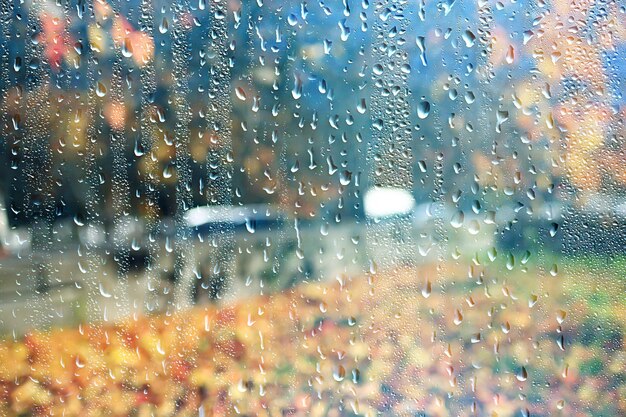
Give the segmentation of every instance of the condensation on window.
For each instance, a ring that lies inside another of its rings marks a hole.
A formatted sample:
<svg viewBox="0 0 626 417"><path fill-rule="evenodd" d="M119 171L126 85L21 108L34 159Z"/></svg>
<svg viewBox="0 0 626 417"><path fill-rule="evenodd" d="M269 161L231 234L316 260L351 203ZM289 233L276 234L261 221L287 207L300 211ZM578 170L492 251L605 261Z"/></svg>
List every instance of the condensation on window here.
<svg viewBox="0 0 626 417"><path fill-rule="evenodd" d="M626 199L625 152L626 7L617 0L340 1L222 0L8 0L0 3L0 416L522 416L625 416Z"/></svg>

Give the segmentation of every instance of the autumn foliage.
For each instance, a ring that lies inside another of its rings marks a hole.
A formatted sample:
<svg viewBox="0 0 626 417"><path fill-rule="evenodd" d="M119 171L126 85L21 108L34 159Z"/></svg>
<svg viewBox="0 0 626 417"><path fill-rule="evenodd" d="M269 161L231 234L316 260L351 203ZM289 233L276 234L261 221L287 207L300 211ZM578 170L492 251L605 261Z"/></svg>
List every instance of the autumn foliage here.
<svg viewBox="0 0 626 417"><path fill-rule="evenodd" d="M498 416L567 414L571 416L623 415L626 411L624 377L624 306L594 307L594 282L588 278L543 276L537 272L512 272L497 278L475 267L469 275L463 267L420 267L325 283L302 284L282 293L250 299L226 307L202 306L187 311L150 317L135 317L119 323L82 325L78 328L29 333L22 341L0 343L0 412L4 415L126 416L269 415L317 416L360 415L485 415ZM610 292L625 290L617 280L608 284Z"/></svg>

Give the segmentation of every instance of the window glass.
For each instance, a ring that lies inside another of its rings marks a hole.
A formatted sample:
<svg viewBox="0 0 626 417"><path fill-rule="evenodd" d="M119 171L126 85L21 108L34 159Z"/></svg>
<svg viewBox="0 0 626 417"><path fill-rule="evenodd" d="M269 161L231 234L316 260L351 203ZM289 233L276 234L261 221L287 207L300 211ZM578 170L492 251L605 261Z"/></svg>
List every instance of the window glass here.
<svg viewBox="0 0 626 417"><path fill-rule="evenodd" d="M0 6L0 415L12 416L561 416L626 416L625 354L626 294L625 58L625 5L616 0L415 0L282 1L278 0L6 0Z"/></svg>

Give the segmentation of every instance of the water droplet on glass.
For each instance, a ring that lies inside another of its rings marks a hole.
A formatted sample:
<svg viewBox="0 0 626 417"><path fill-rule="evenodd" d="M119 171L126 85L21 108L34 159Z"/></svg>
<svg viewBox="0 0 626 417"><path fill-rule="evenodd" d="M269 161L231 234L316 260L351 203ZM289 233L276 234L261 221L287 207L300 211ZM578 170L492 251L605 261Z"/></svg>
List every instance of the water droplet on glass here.
<svg viewBox="0 0 626 417"><path fill-rule="evenodd" d="M162 34L164 34L168 32L169 28L169 23L166 17L163 17L163 18L159 26L159 32Z"/></svg>
<svg viewBox="0 0 626 417"><path fill-rule="evenodd" d="M236 95L239 100L244 101L247 99L247 96L244 89L241 87L236 87L235 90Z"/></svg>
<svg viewBox="0 0 626 417"><path fill-rule="evenodd" d="M456 309L454 313L454 317L453 321L455 325L459 325L461 324L463 320L463 316L460 310L458 309Z"/></svg>
<svg viewBox="0 0 626 417"><path fill-rule="evenodd" d="M293 89L291 91L293 99L297 99L301 98L302 94L302 81L299 76L295 76Z"/></svg>
<svg viewBox="0 0 626 417"><path fill-rule="evenodd" d="M465 216L463 211L457 211L452 217L450 221L450 225L454 228L458 228L457 229L462 227L464 223Z"/></svg>
<svg viewBox="0 0 626 417"><path fill-rule="evenodd" d="M362 97L357 105L357 109L358 113L363 114L366 112L367 108L366 104L366 100L363 98Z"/></svg>
<svg viewBox="0 0 626 417"><path fill-rule="evenodd" d="M472 31L468 30L467 30L463 32L462 38L467 48L468 46L468 48L473 46L476 40L476 37Z"/></svg>
<svg viewBox="0 0 626 417"><path fill-rule="evenodd" d="M99 97L104 97L107 93L107 89L103 83L99 82L97 82L96 87L96 95Z"/></svg>
<svg viewBox="0 0 626 417"><path fill-rule="evenodd" d="M513 46L511 45L509 45L505 58L507 64L511 64L514 62L515 56L515 51Z"/></svg>
<svg viewBox="0 0 626 417"><path fill-rule="evenodd" d="M422 101L418 104L417 109L417 114L420 119L426 119L430 113L431 107L430 103L427 101Z"/></svg>
<svg viewBox="0 0 626 417"><path fill-rule="evenodd" d="M344 380L346 372L344 367L342 365L338 365L334 371L333 373L333 377L335 381L340 382Z"/></svg>
<svg viewBox="0 0 626 417"><path fill-rule="evenodd" d="M429 298L432 292L432 285L430 281L428 280L426 280L423 285L421 292L421 293L424 298Z"/></svg>
<svg viewBox="0 0 626 417"><path fill-rule="evenodd" d="M131 41L129 37L125 37L122 47L122 52L123 56L129 58L133 56L133 49Z"/></svg>

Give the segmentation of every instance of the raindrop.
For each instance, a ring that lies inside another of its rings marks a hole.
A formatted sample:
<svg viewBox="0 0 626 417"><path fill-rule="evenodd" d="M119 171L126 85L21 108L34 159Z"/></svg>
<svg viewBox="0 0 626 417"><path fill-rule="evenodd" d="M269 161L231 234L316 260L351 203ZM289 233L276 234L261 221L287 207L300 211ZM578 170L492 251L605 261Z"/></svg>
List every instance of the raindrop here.
<svg viewBox="0 0 626 417"><path fill-rule="evenodd" d="M353 369L352 372L352 380L353 384L357 384L361 381L360 372L358 369Z"/></svg>
<svg viewBox="0 0 626 417"><path fill-rule="evenodd" d="M457 229L462 227L464 223L465 216L463 211L457 211L452 217L450 221L450 225L454 228L458 228Z"/></svg>
<svg viewBox="0 0 626 417"><path fill-rule="evenodd" d="M22 66L22 58L18 56L14 58L13 68L15 72L19 72L21 70Z"/></svg>
<svg viewBox="0 0 626 417"><path fill-rule="evenodd" d="M344 380L346 372L344 367L342 365L338 365L334 371L333 373L333 377L335 381L340 382Z"/></svg>
<svg viewBox="0 0 626 417"><path fill-rule="evenodd" d="M238 99L242 101L246 101L247 97L247 96L244 89L241 87L236 87L235 90L236 95Z"/></svg>
<svg viewBox="0 0 626 417"><path fill-rule="evenodd" d="M133 152L136 157L140 157L144 155L145 151L141 142L137 139L135 142L135 144Z"/></svg>
<svg viewBox="0 0 626 417"><path fill-rule="evenodd" d="M164 34L168 32L169 28L169 23L166 17L163 17L163 18L159 26L159 32L162 34Z"/></svg>
<svg viewBox="0 0 626 417"><path fill-rule="evenodd" d="M555 237L557 233L559 226L557 223L551 223L549 231L550 237Z"/></svg>
<svg viewBox="0 0 626 417"><path fill-rule="evenodd" d="M509 45L505 58L507 64L511 64L514 62L515 56L515 51L513 46L511 45Z"/></svg>
<svg viewBox="0 0 626 417"><path fill-rule="evenodd" d="M107 89L103 83L99 82L97 82L96 87L96 95L99 97L104 97L107 93Z"/></svg>
<svg viewBox="0 0 626 417"><path fill-rule="evenodd" d="M364 98L361 98L358 104L357 105L357 109L358 113L363 114L365 113L367 109L366 102Z"/></svg>
<svg viewBox="0 0 626 417"><path fill-rule="evenodd" d="M467 30L463 33L462 38L465 43L465 46L469 48L473 46L476 40L476 37L472 31L468 30Z"/></svg>
<svg viewBox="0 0 626 417"><path fill-rule="evenodd" d="M295 76L293 89L291 90L292 98L297 99L301 98L302 94L302 82L299 76Z"/></svg>
<svg viewBox="0 0 626 417"><path fill-rule="evenodd" d="M509 119L509 113L508 111L498 110L496 116L496 132L501 132L501 127L503 123Z"/></svg>
<svg viewBox="0 0 626 417"><path fill-rule="evenodd" d="M422 101L418 104L417 109L417 114L420 119L426 119L430 113L431 107L430 103L427 101Z"/></svg>
<svg viewBox="0 0 626 417"><path fill-rule="evenodd" d="M105 290L102 283L99 283L99 291L101 295L105 298L111 298L112 296L110 293Z"/></svg>
<svg viewBox="0 0 626 417"><path fill-rule="evenodd" d="M246 218L245 221L245 226L247 231L252 234L253 233L255 233L256 229L256 222L253 220L249 218Z"/></svg>
<svg viewBox="0 0 626 417"><path fill-rule="evenodd" d="M424 298L429 298L432 292L432 286L430 281L426 279L422 288L421 293Z"/></svg>
<svg viewBox="0 0 626 417"><path fill-rule="evenodd" d="M126 37L124 40L122 48L122 53L125 57L129 58L133 56L133 49L130 38Z"/></svg>
<svg viewBox="0 0 626 417"><path fill-rule="evenodd" d="M460 310L458 309L456 309L454 313L454 321L453 319L454 324L458 326L459 325L461 324L463 320L463 316Z"/></svg>

